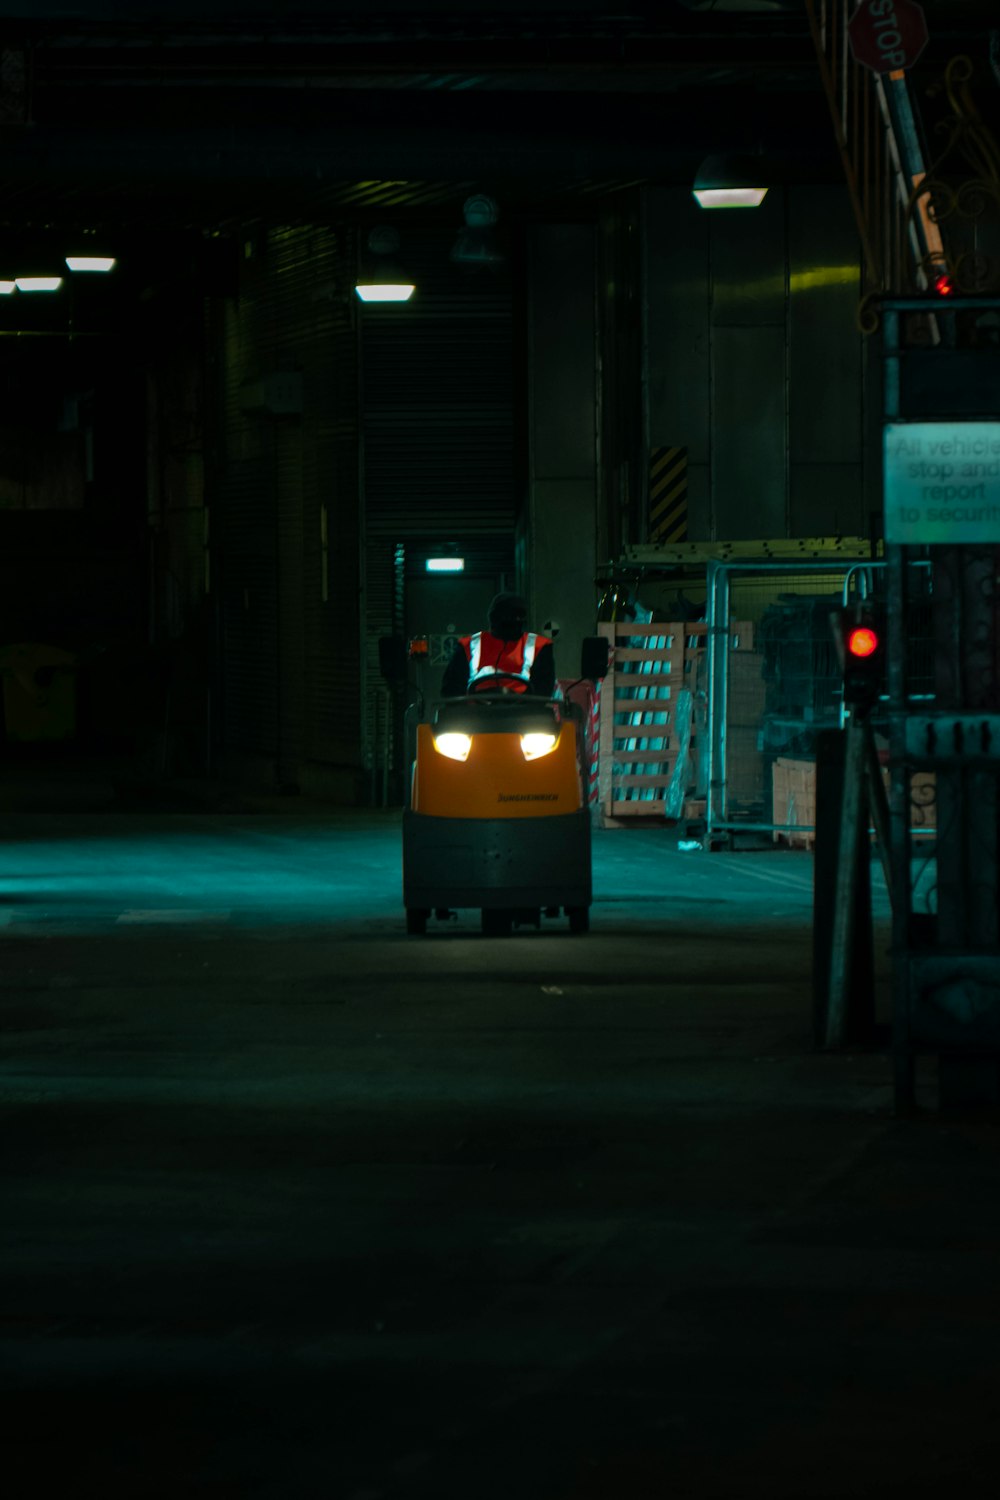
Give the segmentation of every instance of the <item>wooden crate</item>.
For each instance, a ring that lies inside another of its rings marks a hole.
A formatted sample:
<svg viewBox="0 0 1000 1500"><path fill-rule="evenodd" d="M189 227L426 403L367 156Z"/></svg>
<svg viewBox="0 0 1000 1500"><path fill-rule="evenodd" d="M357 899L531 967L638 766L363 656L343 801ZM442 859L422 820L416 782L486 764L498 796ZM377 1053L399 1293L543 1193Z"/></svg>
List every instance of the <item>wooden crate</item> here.
<svg viewBox="0 0 1000 1500"><path fill-rule="evenodd" d="M708 627L705 622L623 622L602 623L597 628L611 646L611 667L602 687L598 769L598 798L604 827L625 826L637 819L665 819L666 796L680 753L685 752L683 727L675 721L679 695L684 689L691 695L686 756L690 772L681 817L704 816L704 791L695 785L700 736L704 734ZM730 628L731 649L752 650L752 625L735 621ZM639 638L645 643L639 646L632 643Z"/></svg>
<svg viewBox="0 0 1000 1500"><path fill-rule="evenodd" d="M816 767L814 762L779 757L772 766L772 820L774 824L797 824L808 825L801 831L774 831L773 842L787 843L791 847L813 849L815 844L815 793Z"/></svg>
<svg viewBox="0 0 1000 1500"><path fill-rule="evenodd" d="M774 824L807 824L802 830L774 831L773 840L797 847L812 849L815 845L815 762L778 758L772 769L773 804L772 817ZM913 772L910 781L910 822L913 833L935 831L936 795L935 773L931 772ZM882 778L888 795L890 789L888 766L882 766Z"/></svg>

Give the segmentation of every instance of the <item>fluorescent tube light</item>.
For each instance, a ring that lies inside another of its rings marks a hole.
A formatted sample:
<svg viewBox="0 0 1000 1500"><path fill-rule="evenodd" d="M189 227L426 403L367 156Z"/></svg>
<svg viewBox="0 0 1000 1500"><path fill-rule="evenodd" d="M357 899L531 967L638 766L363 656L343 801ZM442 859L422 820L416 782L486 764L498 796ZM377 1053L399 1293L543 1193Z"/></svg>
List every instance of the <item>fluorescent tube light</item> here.
<svg viewBox="0 0 1000 1500"><path fill-rule="evenodd" d="M771 170L762 156L729 152L706 157L698 167L692 187L693 194L701 207L708 209L758 207L766 194Z"/></svg>
<svg viewBox="0 0 1000 1500"><path fill-rule="evenodd" d="M22 292L48 292L58 290L62 285L62 278L58 276L30 276L16 278L17 289Z"/></svg>
<svg viewBox="0 0 1000 1500"><path fill-rule="evenodd" d="M702 208L751 207L759 206L767 192L767 188L753 187L726 187L711 189L693 189L694 195Z"/></svg>
<svg viewBox="0 0 1000 1500"><path fill-rule="evenodd" d="M110 272L116 264L116 258L105 256L66 256L65 261L69 270L76 272Z"/></svg>
<svg viewBox="0 0 1000 1500"><path fill-rule="evenodd" d="M407 301L415 290L415 284L377 283L357 284L355 288L358 297L364 302L400 302Z"/></svg>
<svg viewBox="0 0 1000 1500"><path fill-rule="evenodd" d="M427 572L464 572L464 558L460 557L448 556L450 557L433 557L426 560L425 567Z"/></svg>
<svg viewBox="0 0 1000 1500"><path fill-rule="evenodd" d="M12 294L15 290L15 282L12 280L0 280L0 295L7 295Z"/></svg>

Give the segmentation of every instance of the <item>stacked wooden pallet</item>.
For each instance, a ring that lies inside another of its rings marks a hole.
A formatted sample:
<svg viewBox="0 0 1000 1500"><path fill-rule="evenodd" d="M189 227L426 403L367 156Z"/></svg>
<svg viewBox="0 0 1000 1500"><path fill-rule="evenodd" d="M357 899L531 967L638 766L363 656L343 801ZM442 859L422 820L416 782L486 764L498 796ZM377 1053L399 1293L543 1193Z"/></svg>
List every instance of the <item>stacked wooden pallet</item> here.
<svg viewBox="0 0 1000 1500"><path fill-rule="evenodd" d="M689 819L705 815L704 790L699 784L699 766L706 727L708 626L703 622L623 622L600 623L598 631L609 640L612 666L602 686L598 770L598 798L604 827L626 826L636 819ZM752 649L752 626L734 622L730 627L730 647Z"/></svg>

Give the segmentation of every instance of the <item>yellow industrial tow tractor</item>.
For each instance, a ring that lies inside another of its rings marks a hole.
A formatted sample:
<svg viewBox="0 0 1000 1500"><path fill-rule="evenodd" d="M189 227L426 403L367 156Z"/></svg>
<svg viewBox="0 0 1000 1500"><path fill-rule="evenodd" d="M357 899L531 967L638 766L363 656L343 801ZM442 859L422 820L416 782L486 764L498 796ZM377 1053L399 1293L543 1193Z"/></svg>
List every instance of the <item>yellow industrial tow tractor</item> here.
<svg viewBox="0 0 1000 1500"><path fill-rule="evenodd" d="M567 697L545 699L525 693L520 678L491 677L491 689L426 705L418 698L408 802L403 814L403 893L408 934L425 934L430 916L446 919L458 908L480 908L485 935L507 936L515 925L541 925L541 917L567 916L571 933L587 933L591 900L591 820L587 800L588 768L583 765L583 711ZM407 658L403 639L393 636L379 641L382 672L392 682L405 682ZM584 641L581 680L603 678L608 667L608 644L602 637Z"/></svg>

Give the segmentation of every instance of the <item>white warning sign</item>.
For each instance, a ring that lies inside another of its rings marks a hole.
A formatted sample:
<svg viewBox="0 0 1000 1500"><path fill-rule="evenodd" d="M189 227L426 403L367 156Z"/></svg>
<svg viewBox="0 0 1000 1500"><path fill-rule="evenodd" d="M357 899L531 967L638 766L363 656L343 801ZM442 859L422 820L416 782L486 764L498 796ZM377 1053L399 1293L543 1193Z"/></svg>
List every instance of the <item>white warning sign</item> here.
<svg viewBox="0 0 1000 1500"><path fill-rule="evenodd" d="M1000 422L909 422L889 424L884 428L884 534L887 542L901 544L946 543L986 543L1000 541Z"/></svg>

